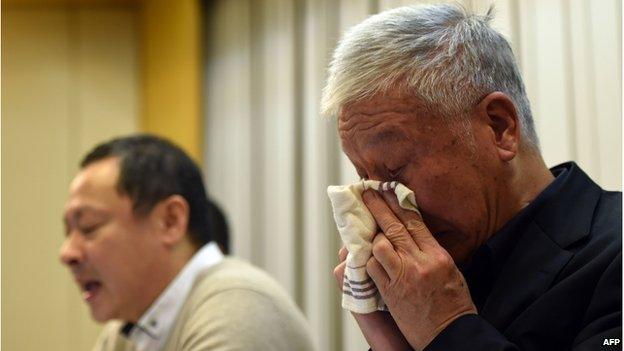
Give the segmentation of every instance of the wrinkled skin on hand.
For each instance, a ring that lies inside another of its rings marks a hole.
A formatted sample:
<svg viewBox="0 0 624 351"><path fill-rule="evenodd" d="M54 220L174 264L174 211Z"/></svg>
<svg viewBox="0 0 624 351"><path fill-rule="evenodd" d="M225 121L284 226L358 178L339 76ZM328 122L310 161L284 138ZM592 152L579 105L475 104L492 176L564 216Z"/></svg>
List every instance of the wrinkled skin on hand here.
<svg viewBox="0 0 624 351"><path fill-rule="evenodd" d="M364 201L382 230L374 239L373 254L367 265L367 271L376 284L399 329L414 349L420 350L427 346L441 331L453 321L463 315L477 313L464 278L449 254L434 238L423 222L418 213L401 209L392 191L384 191L382 195L371 190L362 195Z"/></svg>
<svg viewBox="0 0 624 351"><path fill-rule="evenodd" d="M456 319L465 314L477 313L464 278L447 251L439 245L425 225L418 213L401 209L392 191L386 191L381 194L370 190L363 193L363 200L375 218L382 231L375 236L373 243L373 255L367 263L367 271L377 286L391 314L391 318L385 313L380 311L365 315L353 314L373 350L407 350L411 348L422 351L443 329ZM347 253L344 247L339 254L341 262L333 272L341 287L344 270L344 261Z"/></svg>

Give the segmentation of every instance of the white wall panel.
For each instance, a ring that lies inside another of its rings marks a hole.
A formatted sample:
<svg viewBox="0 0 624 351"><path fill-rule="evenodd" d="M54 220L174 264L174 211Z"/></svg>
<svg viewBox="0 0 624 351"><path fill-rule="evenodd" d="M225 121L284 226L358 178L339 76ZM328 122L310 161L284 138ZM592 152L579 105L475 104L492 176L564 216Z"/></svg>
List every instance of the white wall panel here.
<svg viewBox="0 0 624 351"><path fill-rule="evenodd" d="M569 3L570 24L569 29L570 33L571 69L567 72L570 76L570 80L572 92L572 107L574 111L574 118L576 125L574 138L575 142L576 158L580 165L590 172L592 176L600 176L600 157L596 157L599 151L598 143L594 142L598 139L598 127L596 123L596 98L593 44L589 11L589 0L574 0Z"/></svg>
<svg viewBox="0 0 624 351"><path fill-rule="evenodd" d="M532 7L526 9L533 12L530 16L533 20L531 30L536 31L532 35L532 40L525 41L525 45L532 46L532 55L535 55L536 64L531 68L535 79L527 82L527 90L537 97L533 101L532 109L536 127L542 147L542 153L547 165L554 165L567 160L572 157L568 103L566 96L566 85L568 81L564 62L565 44L564 29L562 21L563 5L561 1L534 1Z"/></svg>
<svg viewBox="0 0 624 351"><path fill-rule="evenodd" d="M250 2L244 1L221 1L210 4L206 32L210 44L207 48L206 65L206 87L207 95L205 111L212 118L206 119L205 150L206 165L205 174L209 196L214 197L227 215L237 219L230 222L231 237L230 241L231 249L241 257L254 261L253 255L256 239L260 235L261 229L254 225L254 217L252 209L255 200L263 188L257 183L261 174L252 170L252 114L250 101L251 97L251 43Z"/></svg>
<svg viewBox="0 0 624 351"><path fill-rule="evenodd" d="M595 141L598 145L598 153L600 160L600 167L597 173L601 183L611 189L621 189L621 178L622 160L621 153L622 149L621 138L622 125L621 120L621 101L622 97L621 78L621 55L622 51L621 42L621 2L617 0L607 1L589 1L589 11L591 27L591 40L593 44L593 62L596 82L594 86L596 99L595 123L597 123L597 133L598 137Z"/></svg>
<svg viewBox="0 0 624 351"><path fill-rule="evenodd" d="M291 294L295 294L295 240L295 161L295 118L297 117L295 107L295 43L295 3L285 0L266 0L262 9L264 18L263 26L265 35L263 60L266 64L263 70L263 89L264 153L263 157L264 177L262 186L264 190L264 238L265 268L277 278Z"/></svg>
<svg viewBox="0 0 624 351"><path fill-rule="evenodd" d="M331 274L337 259L338 242L331 216L331 210L326 198L326 185L338 181L338 154L336 136L334 129L335 121L321 119L319 115L319 105L320 93L325 81L325 71L333 46L338 36L337 29L337 2L326 1L306 1L303 10L302 45L302 101L302 152L299 156L302 160L302 196L299 200L302 205L303 260L304 288L304 309L311 323L313 334L319 350L335 350L339 347L342 327L339 311L338 289ZM326 294L331 290L334 294Z"/></svg>

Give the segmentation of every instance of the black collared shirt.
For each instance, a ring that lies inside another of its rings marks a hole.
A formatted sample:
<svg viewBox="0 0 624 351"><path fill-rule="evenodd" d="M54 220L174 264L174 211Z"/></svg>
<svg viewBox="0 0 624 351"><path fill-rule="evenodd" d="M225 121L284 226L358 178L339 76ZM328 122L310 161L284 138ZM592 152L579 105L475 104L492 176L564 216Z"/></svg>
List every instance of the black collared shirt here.
<svg viewBox="0 0 624 351"><path fill-rule="evenodd" d="M552 169L553 174L556 178L528 205L509 221L475 252L469 266L462 271L469 287L472 299L479 312L482 309L507 260L520 237L542 207L561 188L567 169L563 168Z"/></svg>

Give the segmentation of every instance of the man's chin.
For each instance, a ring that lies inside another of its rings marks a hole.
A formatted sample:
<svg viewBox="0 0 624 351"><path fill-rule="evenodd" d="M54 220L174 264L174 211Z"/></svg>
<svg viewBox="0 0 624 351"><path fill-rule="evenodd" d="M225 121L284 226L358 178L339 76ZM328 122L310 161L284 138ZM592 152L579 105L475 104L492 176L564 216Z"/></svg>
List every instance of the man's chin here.
<svg viewBox="0 0 624 351"><path fill-rule="evenodd" d="M112 312L110 309L104 308L104 306L98 306L90 305L90 312L92 319L98 323L104 323L114 319L120 319L120 318L117 314Z"/></svg>
<svg viewBox="0 0 624 351"><path fill-rule="evenodd" d="M92 310L91 312L91 316L94 321L98 323L103 323L107 322L112 319L115 319L109 316L111 315L99 313Z"/></svg>
<svg viewBox="0 0 624 351"><path fill-rule="evenodd" d="M456 232L448 230L450 231L445 231L435 232L433 235L437 242L450 253L461 243L460 236Z"/></svg>
<svg viewBox="0 0 624 351"><path fill-rule="evenodd" d="M457 264L458 264L466 260L469 255L469 252L466 252L466 247L464 247L465 242L462 235L457 232L453 231L442 231L440 232L436 232L433 236L438 242L450 255Z"/></svg>
<svg viewBox="0 0 624 351"><path fill-rule="evenodd" d="M434 238L441 244L448 241L451 236L452 236L453 232L451 231L439 231L433 233Z"/></svg>

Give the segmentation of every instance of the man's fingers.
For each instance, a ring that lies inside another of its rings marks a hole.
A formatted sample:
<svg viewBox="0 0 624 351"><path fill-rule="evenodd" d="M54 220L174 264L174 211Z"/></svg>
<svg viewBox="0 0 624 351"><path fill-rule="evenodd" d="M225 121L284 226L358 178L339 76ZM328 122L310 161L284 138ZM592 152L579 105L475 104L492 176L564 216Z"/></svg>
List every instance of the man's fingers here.
<svg viewBox="0 0 624 351"><path fill-rule="evenodd" d="M344 276L344 272L346 267L346 262L344 261L337 265L334 270L333 274L338 284L338 287L342 293Z"/></svg>
<svg viewBox="0 0 624 351"><path fill-rule="evenodd" d="M380 263L384 270L387 274L389 278L394 279L399 274L401 267L401 261L399 257L396 253L391 242L387 239L383 233L379 233L374 237L373 244L372 252L374 258Z"/></svg>
<svg viewBox="0 0 624 351"><path fill-rule="evenodd" d="M339 262L341 262L345 261L348 254L348 249L347 251L346 246L342 246L338 253L339 258Z"/></svg>
<svg viewBox="0 0 624 351"><path fill-rule="evenodd" d="M395 249L402 249L411 252L415 249L416 244L405 227L395 215L386 202L378 192L369 189L363 192L362 197L363 201L368 208L385 235L392 244Z"/></svg>
<svg viewBox="0 0 624 351"><path fill-rule="evenodd" d="M346 259L348 252L345 246L344 246L338 251L339 261L340 262L334 269L333 274L338 284L339 289L342 291L342 288L344 276L344 272L346 268Z"/></svg>
<svg viewBox="0 0 624 351"><path fill-rule="evenodd" d="M366 266L366 270L369 275L373 280L379 291L382 292L389 283L390 279L383 267L375 257L371 255L371 257L367 262Z"/></svg>
<svg viewBox="0 0 624 351"><path fill-rule="evenodd" d="M439 247L438 243L424 223L422 217L419 213L401 208L398 202L395 192L391 190L381 192L384 199L393 213L402 223L415 241L417 246L425 251L426 251L427 247Z"/></svg>

